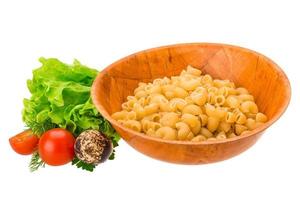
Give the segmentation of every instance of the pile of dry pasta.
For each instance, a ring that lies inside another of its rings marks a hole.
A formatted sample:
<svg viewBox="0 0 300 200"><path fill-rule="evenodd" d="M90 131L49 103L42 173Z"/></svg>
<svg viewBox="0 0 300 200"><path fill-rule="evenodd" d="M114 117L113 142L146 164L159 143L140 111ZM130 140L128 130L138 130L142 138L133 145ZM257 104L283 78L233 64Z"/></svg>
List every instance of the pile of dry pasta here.
<svg viewBox="0 0 300 200"><path fill-rule="evenodd" d="M186 70L183 70L179 76L167 77L156 79L151 83L139 83L134 92L134 96L127 96L127 102L122 104L122 111L112 114L113 118L123 125L129 128L147 135L168 140L198 141L213 140L221 140L234 137L245 134L267 121L266 114L260 113L252 95L244 88L240 87L236 88L234 83L228 80L223 80L213 79L209 74L203 75L201 70L188 66Z"/></svg>

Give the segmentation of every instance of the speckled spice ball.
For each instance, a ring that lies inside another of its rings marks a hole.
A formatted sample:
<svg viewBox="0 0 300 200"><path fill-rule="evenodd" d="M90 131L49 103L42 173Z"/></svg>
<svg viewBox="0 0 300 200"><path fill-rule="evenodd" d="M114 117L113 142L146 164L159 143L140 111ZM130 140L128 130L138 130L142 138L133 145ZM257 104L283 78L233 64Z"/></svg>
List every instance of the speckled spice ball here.
<svg viewBox="0 0 300 200"><path fill-rule="evenodd" d="M83 132L76 138L76 140L74 145L75 153L77 157L77 158L87 163L96 165L103 162L108 159L108 158L112 152L112 144L111 140L107 138L104 134L96 130L87 130Z"/></svg>

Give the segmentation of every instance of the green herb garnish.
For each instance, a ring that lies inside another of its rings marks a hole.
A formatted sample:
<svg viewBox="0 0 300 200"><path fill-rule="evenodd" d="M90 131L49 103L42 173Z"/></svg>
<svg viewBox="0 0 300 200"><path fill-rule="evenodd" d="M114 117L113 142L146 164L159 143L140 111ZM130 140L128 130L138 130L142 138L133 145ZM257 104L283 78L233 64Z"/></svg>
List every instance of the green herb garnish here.
<svg viewBox="0 0 300 200"><path fill-rule="evenodd" d="M41 159L38 153L39 152L34 152L32 155L31 160L29 166L30 171L33 172L37 170L41 167L45 167L45 164Z"/></svg>
<svg viewBox="0 0 300 200"><path fill-rule="evenodd" d="M76 157L72 160L72 165L78 166L76 167L78 168L82 168L80 169L86 170L92 172L93 172L94 168L96 167L95 165L86 163L80 160Z"/></svg>

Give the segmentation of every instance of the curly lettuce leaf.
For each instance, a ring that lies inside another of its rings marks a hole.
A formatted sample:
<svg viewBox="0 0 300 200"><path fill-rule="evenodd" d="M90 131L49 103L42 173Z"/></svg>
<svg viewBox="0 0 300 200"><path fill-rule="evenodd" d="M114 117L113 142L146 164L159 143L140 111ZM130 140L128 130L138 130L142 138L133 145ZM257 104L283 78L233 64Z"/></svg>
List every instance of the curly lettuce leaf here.
<svg viewBox="0 0 300 200"><path fill-rule="evenodd" d="M90 93L91 86L99 71L87 67L81 64L79 61L75 60L71 66L53 58L46 59L41 57L39 60L43 66L33 71L33 78L27 81L27 85L32 97L23 100L24 108L22 114L23 120L28 127L34 126L33 128L38 135L42 134L41 130L45 130L39 127L59 127L64 128L73 133L76 138L82 131L88 129L96 129L105 133L112 140L115 147L119 139L119 136L107 121L102 117L93 104L91 100Z"/></svg>

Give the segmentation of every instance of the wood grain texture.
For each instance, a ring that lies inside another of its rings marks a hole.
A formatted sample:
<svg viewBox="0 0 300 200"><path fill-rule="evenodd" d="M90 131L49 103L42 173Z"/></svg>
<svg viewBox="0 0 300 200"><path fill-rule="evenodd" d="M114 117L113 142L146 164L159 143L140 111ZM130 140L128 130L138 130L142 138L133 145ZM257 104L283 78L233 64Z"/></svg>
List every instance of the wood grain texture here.
<svg viewBox="0 0 300 200"><path fill-rule="evenodd" d="M100 73L94 82L92 89L92 99L97 108L104 117L111 122L114 127L125 141L135 149L151 157L161 160L169 162L185 164L198 164L209 163L224 160L239 154L253 145L258 139L262 135L263 131L276 121L283 113L289 104L291 92L289 81L283 71L272 61L266 57L256 52L243 48L229 45L206 43L194 43L190 44L182 44L160 47L139 52L124 58L110 65ZM189 64L216 78L232 80L237 86L246 87L255 98L259 109L268 116L269 121L259 128L252 131L249 135L236 137L222 141L206 141L202 142L178 141L168 141L148 136L134 131L124 127L110 117L113 112L120 111L121 105L126 99L127 95L132 95L134 90L139 82L149 82L156 78L167 76L178 75Z"/></svg>

